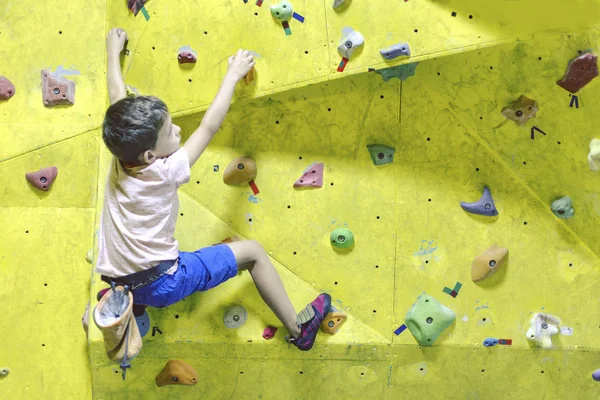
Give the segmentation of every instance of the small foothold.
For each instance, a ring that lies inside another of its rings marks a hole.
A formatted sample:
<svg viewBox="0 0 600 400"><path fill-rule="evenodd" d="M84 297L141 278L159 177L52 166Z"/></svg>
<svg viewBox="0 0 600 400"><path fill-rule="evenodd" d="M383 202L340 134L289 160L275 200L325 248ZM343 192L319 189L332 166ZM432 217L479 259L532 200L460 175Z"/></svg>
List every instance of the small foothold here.
<svg viewBox="0 0 600 400"><path fill-rule="evenodd" d="M0 76L0 100L7 100L9 99L15 94L16 90L14 86L11 81L9 81L6 77L2 76Z"/></svg>
<svg viewBox="0 0 600 400"><path fill-rule="evenodd" d="M335 9L339 7L344 4L345 0L334 0L332 5L333 9Z"/></svg>
<svg viewBox="0 0 600 400"><path fill-rule="evenodd" d="M138 12L143 8L145 4L148 0L128 0L128 8L133 12L134 16L137 16Z"/></svg>
<svg viewBox="0 0 600 400"><path fill-rule="evenodd" d="M265 328L263 332L263 338L268 340L273 338L277 330L277 328L272 326L269 326Z"/></svg>
<svg viewBox="0 0 600 400"><path fill-rule="evenodd" d="M574 211L571 198L569 196L565 196L561 198L552 202L551 207L552 212L559 218L566 219L573 217Z"/></svg>
<svg viewBox="0 0 600 400"><path fill-rule="evenodd" d="M271 6L270 9L272 16L282 21L286 21L289 20L293 13L293 8L291 4L286 0L282 0L279 4Z"/></svg>
<svg viewBox="0 0 600 400"><path fill-rule="evenodd" d="M596 370L592 375L593 379L597 381L600 381L600 369Z"/></svg>
<svg viewBox="0 0 600 400"><path fill-rule="evenodd" d="M58 172L58 167L52 166L34 172L26 173L26 180L32 185L38 189L44 191L48 191L52 185L57 176Z"/></svg>
<svg viewBox="0 0 600 400"><path fill-rule="evenodd" d="M590 152L588 156L588 160L591 171L596 171L600 170L600 139L593 138L590 143Z"/></svg>
<svg viewBox="0 0 600 400"><path fill-rule="evenodd" d="M395 152L395 148L380 144L375 144L371 145L367 145L367 147L374 165L382 165L392 163L394 156Z"/></svg>
<svg viewBox="0 0 600 400"><path fill-rule="evenodd" d="M239 185L246 184L255 179L257 174L257 169L255 161L252 158L243 156L235 159L225 168L223 179L224 183L230 185Z"/></svg>
<svg viewBox="0 0 600 400"><path fill-rule="evenodd" d="M245 308L239 305L237 305L227 309L225 313L224 320L225 325L229 328L233 329L241 327L247 320L247 312Z"/></svg>
<svg viewBox="0 0 600 400"><path fill-rule="evenodd" d="M6 367L2 367L1 369L0 367L0 379L5 378L10 374L10 369Z"/></svg>
<svg viewBox="0 0 600 400"><path fill-rule="evenodd" d="M524 124L530 119L535 117L538 110L537 103L535 100L530 99L523 95L521 95L518 99L509 105L503 108L501 112L507 118L515 122L519 126Z"/></svg>
<svg viewBox="0 0 600 400"><path fill-rule="evenodd" d="M251 67L253 68L243 77L244 81L248 86L255 78L255 76L256 72L255 67Z"/></svg>
<svg viewBox="0 0 600 400"><path fill-rule="evenodd" d="M42 83L43 104L48 107L68 104L73 105L75 101L75 82L72 81L57 74L51 72L51 71L47 69L41 71Z"/></svg>
<svg viewBox="0 0 600 400"><path fill-rule="evenodd" d="M353 31L348 34L348 36L342 39L338 47L338 51L341 57L345 58L349 60L356 49L364 44L364 38L358 31Z"/></svg>
<svg viewBox="0 0 600 400"><path fill-rule="evenodd" d="M198 381L198 377L195 369L185 362L180 360L169 360L155 379L157 386L174 385L189 385L187 386L195 385Z"/></svg>
<svg viewBox="0 0 600 400"><path fill-rule="evenodd" d="M548 349L552 347L552 343L551 336L556 335L559 331L559 326L561 322L559 318L553 315L545 313L535 313L530 322L530 327L526 334L528 340L533 341L539 346L545 349Z"/></svg>
<svg viewBox="0 0 600 400"><path fill-rule="evenodd" d="M186 47L180 49L179 51L178 58L177 56L179 64L192 63L196 63L197 61L197 52L190 48L186 46Z"/></svg>
<svg viewBox="0 0 600 400"><path fill-rule="evenodd" d="M423 346L432 346L442 332L454 323L455 319L455 315L453 311L440 303L434 298L428 295L421 295L417 300L413 307L409 310L405 318L405 323L419 344Z"/></svg>
<svg viewBox="0 0 600 400"><path fill-rule="evenodd" d="M471 273L472 281L477 282L485 279L489 277L504 265L508 257L508 249L495 246L492 246L482 254L474 258L472 262Z"/></svg>
<svg viewBox="0 0 600 400"><path fill-rule="evenodd" d="M461 202L460 204L462 208L466 211L471 213L476 214L487 216L495 216L499 214L494 204L489 188L484 186L484 191L483 195L479 201L472 203Z"/></svg>
<svg viewBox="0 0 600 400"><path fill-rule="evenodd" d="M330 312L323 321L320 326L321 330L326 334L333 335L339 331L339 330L346 321L348 317L344 313L338 312Z"/></svg>
<svg viewBox="0 0 600 400"><path fill-rule="evenodd" d="M483 345L486 347L491 347L495 346L499 344L499 340L495 338L487 338L483 341Z"/></svg>
<svg viewBox="0 0 600 400"><path fill-rule="evenodd" d="M89 249L85 257L86 261L90 264L92 264L93 258L93 249Z"/></svg>
<svg viewBox="0 0 600 400"><path fill-rule="evenodd" d="M315 187L319 188L323 186L323 181L324 163L320 163L318 164L311 164L304 172L302 176L295 182L293 186L294 188L309 187Z"/></svg>
<svg viewBox="0 0 600 400"><path fill-rule="evenodd" d="M597 63L597 56L590 53L586 53L571 61L563 78L557 82L558 85L571 93L575 94L599 74Z"/></svg>
<svg viewBox="0 0 600 400"><path fill-rule="evenodd" d="M331 232L330 237L331 242L334 247L342 249L351 247L354 243L354 236L351 230L347 228L337 228Z"/></svg>
<svg viewBox="0 0 600 400"><path fill-rule="evenodd" d="M394 59L401 56L406 56L410 57L411 55L410 47L408 43L399 43L389 47L385 49L380 49L380 53L385 59L390 60Z"/></svg>

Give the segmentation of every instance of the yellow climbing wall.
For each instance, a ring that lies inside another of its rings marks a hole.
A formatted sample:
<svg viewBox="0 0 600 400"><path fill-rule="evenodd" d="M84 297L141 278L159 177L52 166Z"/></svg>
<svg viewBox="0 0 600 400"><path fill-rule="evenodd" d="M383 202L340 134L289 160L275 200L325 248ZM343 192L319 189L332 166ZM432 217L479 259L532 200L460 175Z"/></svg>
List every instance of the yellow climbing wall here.
<svg viewBox="0 0 600 400"><path fill-rule="evenodd" d="M151 0L136 18L126 9L125 1L90 2L58 0L32 3L7 0L0 8L0 74L14 82L18 94L0 106L0 299L2 303L0 368L10 367L10 375L0 379L0 398L190 399L203 398L401 398L530 399L596 398L597 384L589 375L600 366L596 339L599 329L597 302L600 198L597 178L587 165L588 145L598 125L599 80L578 92L580 108L569 107L569 94L554 83L578 53L597 49L600 36L599 1L482 2L473 0L369 2L350 1L336 12L330 2L293 1L294 8L306 21L291 20L289 37L268 13L269 0L259 7L251 0L169 2ZM124 81L141 92L165 99L186 139L199 123L226 70L226 58L241 46L257 53L257 80L249 86L239 84L234 105L220 132L193 169L191 181L180 190L181 210L176 234L184 251L207 246L233 234L258 240L268 252L298 310L323 290L331 294L335 306L348 314L348 322L336 336L319 335L315 348L305 354L284 343L285 331L260 298L247 272L208 292L198 294L166 309L148 309L152 324L163 332L145 336L143 349L123 382L117 365L106 359L99 331L92 325L88 341L79 323L86 304L103 285L84 258L94 242L110 156L102 143L99 130L106 105L104 35L113 25L125 28L129 35L129 55L123 56ZM431 348L419 348L409 331L393 335L417 297L425 291L456 312L456 321ZM40 69L58 70L77 83L76 102L73 107L42 107ZM534 349L524 337L532 314L541 311L556 314L574 334L554 337L554 350ZM494 243L510 248L509 264L492 278L476 286L470 279L470 260ZM222 169L237 155L251 155L257 162L259 195L253 196L249 187L234 188L222 185ZM154 378L168 359L186 359L197 371L201 382L194 387L155 387ZM499 111L522 94L538 101L538 117L519 128ZM335 71L340 60L336 49L345 26L360 31L367 42L341 73ZM478 200L484 185L489 185L500 215L492 219L465 214L458 202ZM324 187L296 192L291 185L311 162L325 162ZM27 184L22 175L53 164L60 172L50 192L41 194ZM345 225L354 231L357 246L349 253L336 253L329 244L330 230ZM379 74L366 71L419 61L412 78L384 82ZM397 148L393 165L372 166L366 144L381 143ZM248 309L249 321L237 331L223 327L223 310L236 303ZM378 50L400 41L410 42L412 58L384 63ZM562 194L573 197L576 214L571 220L558 220L548 205ZM177 50L186 44L199 51L198 65L182 68L176 61ZM481 344L486 337L512 339L512 346L485 347ZM280 327L275 338L267 342L260 335L267 324ZM455 299L441 291L457 282L464 284ZM532 125L545 132L530 139Z"/></svg>

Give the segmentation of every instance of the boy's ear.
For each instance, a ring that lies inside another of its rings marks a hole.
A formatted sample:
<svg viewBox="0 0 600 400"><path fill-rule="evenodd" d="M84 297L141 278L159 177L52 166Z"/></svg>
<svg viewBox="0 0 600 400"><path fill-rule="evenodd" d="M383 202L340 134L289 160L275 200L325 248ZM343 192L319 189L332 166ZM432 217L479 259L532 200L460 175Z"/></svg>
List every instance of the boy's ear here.
<svg viewBox="0 0 600 400"><path fill-rule="evenodd" d="M152 151L151 150L147 150L142 154L141 158L145 164L150 164L156 161L156 157Z"/></svg>

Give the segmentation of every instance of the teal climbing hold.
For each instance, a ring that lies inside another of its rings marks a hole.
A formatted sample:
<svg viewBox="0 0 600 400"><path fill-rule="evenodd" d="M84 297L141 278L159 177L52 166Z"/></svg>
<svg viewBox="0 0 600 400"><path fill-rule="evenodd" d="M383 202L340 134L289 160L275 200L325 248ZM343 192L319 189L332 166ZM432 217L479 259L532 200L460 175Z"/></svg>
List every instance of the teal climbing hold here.
<svg viewBox="0 0 600 400"><path fill-rule="evenodd" d="M344 249L342 248L347 248L351 247L354 243L354 236L351 230L347 228L337 228L331 232L330 237L331 242L334 247Z"/></svg>
<svg viewBox="0 0 600 400"><path fill-rule="evenodd" d="M431 346L443 331L453 324L455 320L455 315L453 311L440 303L435 299L429 295L423 294L417 300L417 301L408 312L405 318L405 323L417 341L422 346Z"/></svg>
<svg viewBox="0 0 600 400"><path fill-rule="evenodd" d="M374 165L381 165L385 164L392 163L395 151L395 148L380 144L375 144L369 145L367 147Z"/></svg>
<svg viewBox="0 0 600 400"><path fill-rule="evenodd" d="M382 76L384 81L387 81L393 78L397 78L404 81L410 77L415 75L416 68L419 63L412 63L408 64L404 64L393 67L383 69L374 71Z"/></svg>
<svg viewBox="0 0 600 400"><path fill-rule="evenodd" d="M574 216L574 211L571 198L567 196L566 196L554 201L551 205L552 212L559 218L566 219L570 218Z"/></svg>

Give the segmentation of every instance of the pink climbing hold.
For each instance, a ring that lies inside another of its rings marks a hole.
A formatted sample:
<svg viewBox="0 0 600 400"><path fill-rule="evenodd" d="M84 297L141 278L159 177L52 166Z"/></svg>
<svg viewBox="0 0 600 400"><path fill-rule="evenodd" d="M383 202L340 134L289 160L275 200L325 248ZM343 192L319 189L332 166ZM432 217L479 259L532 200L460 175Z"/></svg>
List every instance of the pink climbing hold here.
<svg viewBox="0 0 600 400"><path fill-rule="evenodd" d="M315 187L319 188L323 186L323 179L324 163L313 163L307 168L302 176L295 182L293 186L294 188L309 187Z"/></svg>
<svg viewBox="0 0 600 400"><path fill-rule="evenodd" d="M58 167L52 166L33 172L27 173L26 178L28 182L38 189L44 191L48 191L50 188L58 173Z"/></svg>
<svg viewBox="0 0 600 400"><path fill-rule="evenodd" d="M11 98L15 93L15 88L13 84L8 79L3 76L0 76L0 100L7 100Z"/></svg>
<svg viewBox="0 0 600 400"><path fill-rule="evenodd" d="M75 101L75 82L61 76L47 69L41 71L43 102L45 106L51 106L67 104L73 105Z"/></svg>
<svg viewBox="0 0 600 400"><path fill-rule="evenodd" d="M268 340L269 339L273 338L277 330L277 328L275 327L269 326L264 330L263 334L263 338Z"/></svg>
<svg viewBox="0 0 600 400"><path fill-rule="evenodd" d="M197 56L195 52L193 51L187 50L183 50L179 52L178 57L178 61L180 64L189 63L196 63L197 61Z"/></svg>

